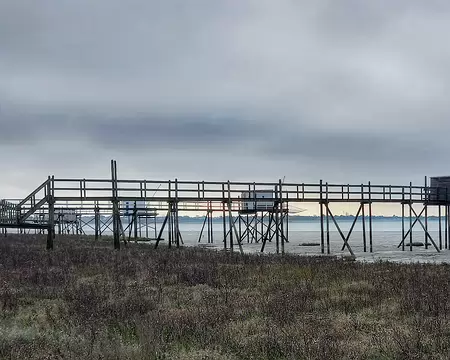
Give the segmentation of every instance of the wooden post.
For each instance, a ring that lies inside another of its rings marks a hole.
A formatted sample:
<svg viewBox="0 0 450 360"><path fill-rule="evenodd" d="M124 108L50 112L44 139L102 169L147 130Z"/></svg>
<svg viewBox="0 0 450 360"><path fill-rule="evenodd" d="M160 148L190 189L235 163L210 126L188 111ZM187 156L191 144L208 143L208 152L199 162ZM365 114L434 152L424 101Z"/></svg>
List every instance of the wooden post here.
<svg viewBox="0 0 450 360"><path fill-rule="evenodd" d="M285 252L285 247L284 230L283 221L284 223L283 214L284 216L283 201L282 185L282 181L283 180L279 179L279 206L281 217L279 220L279 228L278 230L281 236L281 252L283 256Z"/></svg>
<svg viewBox="0 0 450 360"><path fill-rule="evenodd" d="M209 206L209 202L207 202L207 212L206 216L207 226L207 243L209 244L211 240L210 237L211 233L210 224L210 219Z"/></svg>
<svg viewBox="0 0 450 360"><path fill-rule="evenodd" d="M116 247L116 240L117 224L116 220L115 197L115 193L114 174L114 160L111 160L111 180L112 200L112 220L113 230L114 244L115 249Z"/></svg>
<svg viewBox="0 0 450 360"><path fill-rule="evenodd" d="M179 180L175 179L175 207L174 211L175 211L174 215L175 219L174 224L175 229L174 230L175 234L176 246L178 249L180 246L180 239L179 220L179 208L178 204L179 200L178 187L178 181Z"/></svg>
<svg viewBox="0 0 450 360"><path fill-rule="evenodd" d="M286 241L289 242L289 218L290 218L289 214L289 210L288 208L286 215Z"/></svg>
<svg viewBox="0 0 450 360"><path fill-rule="evenodd" d="M363 251L366 252L367 252L367 248L366 233L365 208L365 204L363 201L361 204L361 213L362 223L363 241Z"/></svg>
<svg viewBox="0 0 450 360"><path fill-rule="evenodd" d="M368 185L369 183L369 250L371 254L373 251L373 233L372 214L372 201L371 188L371 184L369 181Z"/></svg>
<svg viewBox="0 0 450 360"><path fill-rule="evenodd" d="M241 215L242 214L238 213L238 241L242 241L243 236L242 235L242 220Z"/></svg>
<svg viewBox="0 0 450 360"><path fill-rule="evenodd" d="M324 254L325 252L325 244L324 225L324 216L323 205L324 207L323 200L323 192L322 185L323 187L323 182L324 181L320 180L320 213L321 233L321 253Z"/></svg>
<svg viewBox="0 0 450 360"><path fill-rule="evenodd" d="M425 213L424 212L425 220L425 235L424 233L425 238L424 241L425 245L425 249L428 249L428 244L429 246L427 233L428 231L428 204L426 196L427 192L427 176L425 176L425 185L424 189L425 193L424 199Z"/></svg>
<svg viewBox="0 0 450 360"><path fill-rule="evenodd" d="M410 240L410 251L414 250L413 249L412 243L413 241L413 232L412 215L412 184L410 181L410 195L409 206L410 212L409 210L410 220L410 232L409 236Z"/></svg>
<svg viewBox="0 0 450 360"><path fill-rule="evenodd" d="M112 178L111 181L112 186L113 218L113 226L114 248L118 250L120 249L120 216L118 200L118 196L117 169L117 165L116 161L112 160L111 165Z"/></svg>
<svg viewBox="0 0 450 360"><path fill-rule="evenodd" d="M48 178L48 195L49 217L48 227L47 242L47 246L46 246L48 250L52 250L54 245L53 243L54 235L54 175L52 178Z"/></svg>
<svg viewBox="0 0 450 360"><path fill-rule="evenodd" d="M169 179L168 184L168 200L169 198L168 205L169 212L168 223L168 248L170 249L172 245L173 225L173 216L172 201L171 186L171 182Z"/></svg>
<svg viewBox="0 0 450 360"><path fill-rule="evenodd" d="M59 214L57 219L58 225L58 235L61 235L62 233L62 223L64 220L64 214Z"/></svg>
<svg viewBox="0 0 450 360"><path fill-rule="evenodd" d="M115 195L116 207L117 227L118 232L117 235L117 242L119 245L119 249L120 247L120 238L121 234L125 238L125 234L123 230L122 223L120 215L120 206L118 198L119 198L118 187L118 176L117 163L118 162L114 161L115 181Z"/></svg>
<svg viewBox="0 0 450 360"><path fill-rule="evenodd" d="M210 204L210 221L211 237L211 242L209 243L213 244L214 242L214 224L213 209L213 205L211 201Z"/></svg>
<svg viewBox="0 0 450 360"><path fill-rule="evenodd" d="M95 240L98 240L99 236L100 228L100 212L99 208L98 203L96 203L95 208L95 220L94 218L95 226L94 224L95 230Z"/></svg>
<svg viewBox="0 0 450 360"><path fill-rule="evenodd" d="M362 225L363 245L363 251L366 252L367 252L366 230L365 217L365 212L364 193L364 186L365 185L361 184L361 213Z"/></svg>
<svg viewBox="0 0 450 360"><path fill-rule="evenodd" d="M250 215L246 214L246 224L247 230L246 235L247 243L250 243L250 233L254 234L253 233L252 223L251 225L249 222L249 216ZM257 217L257 214L256 215ZM253 223L253 220L252 221Z"/></svg>
<svg viewBox="0 0 450 360"><path fill-rule="evenodd" d="M264 213L262 213L261 218L261 228L260 226L261 232L261 240L263 240L264 235L265 231L264 226ZM270 213L267 213L268 218L269 216L269 222L270 220ZM255 225L256 227L257 229L257 224ZM256 235L257 237L257 232Z"/></svg>
<svg viewBox="0 0 450 360"><path fill-rule="evenodd" d="M326 212L325 210L326 216L326 234L327 250L327 254L330 254L331 250L330 249L330 231L329 214L328 210L329 202L329 196L328 181L326 184L326 205L325 203Z"/></svg>
<svg viewBox="0 0 450 360"><path fill-rule="evenodd" d="M168 229L168 248L171 249L174 242L175 242L174 233L174 222L173 209L173 205L172 200L169 204L169 210Z"/></svg>
<svg viewBox="0 0 450 360"><path fill-rule="evenodd" d="M137 242L138 236L138 223L137 218L138 220L137 208L137 204L135 200L134 204L133 219L132 219L134 226L134 238L135 242Z"/></svg>
<svg viewBox="0 0 450 360"><path fill-rule="evenodd" d="M448 249L449 247L449 242L450 232L449 225L450 227L450 222L448 218L449 216L449 206L447 205L445 205L445 248Z"/></svg>
<svg viewBox="0 0 450 360"><path fill-rule="evenodd" d="M329 254L331 253L330 240L330 226L329 215L329 211L328 206L329 208L329 203L328 201L325 205L326 209L326 225L327 243L327 254Z"/></svg>
<svg viewBox="0 0 450 360"><path fill-rule="evenodd" d="M229 233L230 239L230 250L232 253L234 248L233 233L233 226L234 226L232 214L231 209L231 196L230 185L230 181L228 181L228 198L227 200L229 212L229 217L230 235Z"/></svg>
<svg viewBox="0 0 450 360"><path fill-rule="evenodd" d="M212 202L210 202L210 211L211 227L211 244L215 243L214 242L214 218L213 213L214 215Z"/></svg>
<svg viewBox="0 0 450 360"><path fill-rule="evenodd" d="M278 255L280 251L280 247L279 228L279 206L280 202L278 188L279 187L275 186L275 204L276 202L275 211L275 230L276 248L276 252Z"/></svg>
<svg viewBox="0 0 450 360"><path fill-rule="evenodd" d="M226 219L225 200L225 186L226 185L222 184L222 208L223 226L223 233L224 237L223 240L224 246L224 250L227 250L227 236Z"/></svg>
<svg viewBox="0 0 450 360"><path fill-rule="evenodd" d="M441 209L441 205L438 205L438 209L439 227L439 247L441 251L442 249L442 218Z"/></svg>
<svg viewBox="0 0 450 360"><path fill-rule="evenodd" d="M404 189L402 186L402 194L403 198L401 206L402 206L402 244L401 242L402 247L402 251L405 251L405 206L404 193Z"/></svg>

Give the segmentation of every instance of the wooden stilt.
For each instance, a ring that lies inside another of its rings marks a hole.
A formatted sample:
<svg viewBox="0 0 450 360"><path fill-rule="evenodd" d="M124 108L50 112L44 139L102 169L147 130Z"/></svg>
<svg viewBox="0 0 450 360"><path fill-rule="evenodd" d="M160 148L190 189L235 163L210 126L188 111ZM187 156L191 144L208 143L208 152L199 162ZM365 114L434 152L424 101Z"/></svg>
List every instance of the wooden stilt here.
<svg viewBox="0 0 450 360"><path fill-rule="evenodd" d="M361 203L361 214L362 224L363 242L363 251L366 252L367 252L367 248L366 233L366 228L365 209L365 203Z"/></svg>
<svg viewBox="0 0 450 360"><path fill-rule="evenodd" d="M369 211L369 250L371 254L373 251L373 233L372 214L372 203L371 186L371 182L368 183L369 189L369 201L368 205Z"/></svg>
<svg viewBox="0 0 450 360"><path fill-rule="evenodd" d="M49 217L48 229L47 240L47 246L46 246L48 250L52 250L54 245L53 243L54 235L54 202L55 204L54 197L54 188L53 183L54 177L52 178L49 177L48 188L48 195Z"/></svg>
<svg viewBox="0 0 450 360"><path fill-rule="evenodd" d="M279 227L278 231L279 231L281 238L281 252L284 256L285 250L285 243L283 219L283 210L284 212L283 205L283 198L282 185L282 181L280 178L279 183L279 189L278 187L279 193L279 197L278 195L279 201L279 218L280 216L279 223Z"/></svg>
<svg viewBox="0 0 450 360"><path fill-rule="evenodd" d="M324 208L323 199L323 187L322 180L320 180L320 217L321 237L321 253L324 254L325 252L325 243L324 224L324 211L323 206Z"/></svg>
<svg viewBox="0 0 450 360"><path fill-rule="evenodd" d="M442 218L441 209L441 205L439 205L438 208L439 228L439 247L441 251L443 247L442 238Z"/></svg>
<svg viewBox="0 0 450 360"><path fill-rule="evenodd" d="M404 242L405 236L405 204L403 201L401 205L402 207L402 240L401 244L402 248L402 251L405 251L405 240Z"/></svg>

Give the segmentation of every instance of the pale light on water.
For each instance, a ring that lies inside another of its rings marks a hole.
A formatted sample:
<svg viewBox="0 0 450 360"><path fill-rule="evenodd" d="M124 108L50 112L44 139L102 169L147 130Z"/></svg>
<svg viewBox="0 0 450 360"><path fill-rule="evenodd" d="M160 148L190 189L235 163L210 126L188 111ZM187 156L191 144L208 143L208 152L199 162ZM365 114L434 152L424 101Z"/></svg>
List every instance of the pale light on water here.
<svg viewBox="0 0 450 360"><path fill-rule="evenodd" d="M387 260L398 262L427 262L450 263L450 251L443 249L439 254L430 241L428 250L424 246L418 247L413 247L413 251L409 251L409 235L406 239L405 251L397 247L401 243L402 233L402 224L400 219L373 219L373 252L369 253L369 222L366 220L366 230L367 252L364 252L363 241L362 223L359 219L350 237L349 243L358 260L369 261ZM309 220L307 221L289 221L289 243L285 243L285 252L302 255L321 255L321 246L303 246L312 243L321 244L320 220ZM202 226L202 221L180 222L180 230L185 246L205 246L218 249L223 249L223 226L222 221L215 220L213 224L213 232L214 244L207 244L207 231L205 227L200 243L198 242ZM342 251L343 240L330 219L330 246L332 255L345 256L350 254L347 249ZM439 221L431 218L428 222L429 233L439 248ZM425 243L425 234L420 224L416 223L413 229L413 241ZM262 243L247 243L246 237L243 242L243 248L245 252L260 252ZM352 224L352 220L338 220L340 228L346 237ZM266 243L265 253L275 253L276 249L275 240ZM445 247L445 222L442 220L442 246ZM405 219L405 233L409 228L409 219ZM154 237L154 229L149 229L150 236ZM167 233L163 233L163 238L167 241ZM239 247L235 243L234 247L237 252ZM157 223L158 231L161 225ZM141 229L143 235L146 229Z"/></svg>

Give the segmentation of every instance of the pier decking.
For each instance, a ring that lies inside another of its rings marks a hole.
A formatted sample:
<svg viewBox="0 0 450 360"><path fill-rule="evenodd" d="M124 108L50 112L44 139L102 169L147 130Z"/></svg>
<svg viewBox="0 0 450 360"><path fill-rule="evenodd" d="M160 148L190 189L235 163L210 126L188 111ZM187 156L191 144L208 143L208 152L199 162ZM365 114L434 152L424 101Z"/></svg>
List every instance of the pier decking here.
<svg viewBox="0 0 450 360"><path fill-rule="evenodd" d="M154 228L153 237L156 248L166 231L168 239L168 246L180 246L183 240L179 227L179 213L191 211L207 213L203 227L208 223L208 242L213 242L212 227L213 214L219 213L223 220L223 239L224 249L243 251L244 241L251 234L253 240L260 243L263 252L267 241L275 241L277 253L284 253L284 244L289 241L289 208L296 203L315 203L320 205L321 237L320 252L330 254L330 224L335 225L341 237L343 248L355 255L348 240L359 218L363 222L363 250L373 252L372 203L398 203L402 209L402 237L398 246L405 250L405 246L412 250L412 228L419 223L424 232L425 248L431 246L438 252L449 247L450 225L449 217L450 195L447 188L429 187L425 178L425 186L377 184L334 184L321 181L315 183L253 182L217 182L199 181L118 179L116 161L111 161L111 179L64 179L51 176L21 201L1 201L0 206L0 228L37 229L41 231L45 229L48 233L47 248L52 249L56 229L60 232L71 226L82 233L84 225L93 228L96 238L102 235L102 229L111 228L114 236L114 247L120 249L121 240L131 239L132 233L136 239L141 228L142 219L146 221L147 238L149 218ZM354 203L360 204L349 233L344 235L332 210L335 203ZM429 207L437 207L439 214L439 239L433 239L428 230L428 211ZM156 217L158 211L166 215L161 227L157 230ZM125 215L131 219L125 229L121 220ZM413 204L420 204L423 209L419 212L414 209ZM255 194L267 194L266 198L260 198ZM73 213L66 212L62 209L72 209ZM91 220L82 220L90 216ZM130 209L128 204L134 204Z"/></svg>

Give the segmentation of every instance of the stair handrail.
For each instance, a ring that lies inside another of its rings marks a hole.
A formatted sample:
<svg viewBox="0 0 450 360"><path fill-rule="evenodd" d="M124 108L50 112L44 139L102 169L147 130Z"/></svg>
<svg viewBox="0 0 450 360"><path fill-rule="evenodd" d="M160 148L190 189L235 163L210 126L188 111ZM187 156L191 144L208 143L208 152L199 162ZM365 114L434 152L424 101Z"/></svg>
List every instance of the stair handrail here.
<svg viewBox="0 0 450 360"><path fill-rule="evenodd" d="M36 194L47 186L51 180L50 176L44 183L43 183L35 190L20 202L16 207L17 210L20 210L23 205L34 197Z"/></svg>

